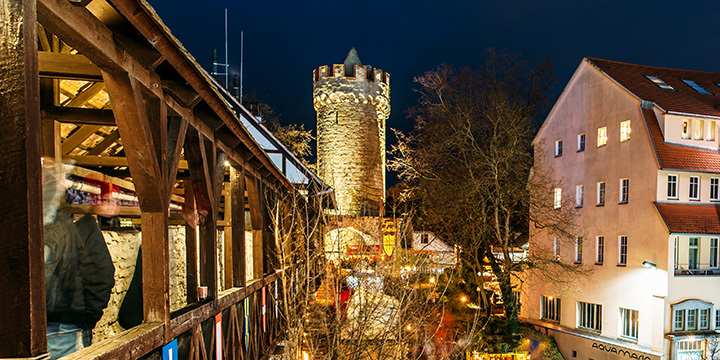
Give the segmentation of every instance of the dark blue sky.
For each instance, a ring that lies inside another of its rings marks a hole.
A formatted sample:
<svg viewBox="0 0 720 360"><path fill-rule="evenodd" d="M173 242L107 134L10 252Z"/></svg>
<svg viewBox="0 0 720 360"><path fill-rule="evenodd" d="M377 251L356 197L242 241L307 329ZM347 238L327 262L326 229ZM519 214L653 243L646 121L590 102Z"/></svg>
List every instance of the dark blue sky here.
<svg viewBox="0 0 720 360"><path fill-rule="evenodd" d="M551 96L557 97L582 59L586 56L650 65L720 72L720 1L519 1L511 0L429 1L425 0L405 1L376 0L360 1L287 1L257 0L235 1L148 0L175 35L205 68L209 69L212 49L217 47L222 61L224 42L224 9L228 7L231 74L239 71L240 31L245 32L244 88L246 93L253 91L280 114L284 123L304 123L306 128L315 129L315 115L312 105L312 70L322 65L342 62L351 47L356 47L363 62L391 73L391 115L387 126L408 131L412 126L404 111L417 101L412 79L444 62L456 66L482 64L486 47L505 48L519 53L530 62L546 58L554 59L557 82Z"/></svg>

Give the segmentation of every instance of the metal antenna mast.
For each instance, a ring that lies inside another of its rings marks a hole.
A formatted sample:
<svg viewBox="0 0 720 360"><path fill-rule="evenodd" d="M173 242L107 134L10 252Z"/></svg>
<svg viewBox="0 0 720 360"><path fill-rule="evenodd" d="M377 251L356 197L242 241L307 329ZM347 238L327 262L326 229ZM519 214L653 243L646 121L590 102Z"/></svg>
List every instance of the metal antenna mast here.
<svg viewBox="0 0 720 360"><path fill-rule="evenodd" d="M229 80L228 78L229 74L228 51L228 38L227 25L228 27L227 18L227 8L225 8L225 63L218 63L216 51L213 52L213 71L210 75L217 76L225 76L225 81L224 85L226 89L229 89ZM224 67L224 72L221 73L216 70L218 66Z"/></svg>

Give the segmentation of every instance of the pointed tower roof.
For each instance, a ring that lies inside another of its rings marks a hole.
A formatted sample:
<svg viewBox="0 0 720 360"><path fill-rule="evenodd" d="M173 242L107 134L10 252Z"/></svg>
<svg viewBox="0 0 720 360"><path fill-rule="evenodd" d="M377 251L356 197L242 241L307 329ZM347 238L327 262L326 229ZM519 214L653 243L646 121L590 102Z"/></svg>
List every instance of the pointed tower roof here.
<svg viewBox="0 0 720 360"><path fill-rule="evenodd" d="M354 65L362 65L362 61L361 61L357 52L354 46L348 53L344 62L345 76L354 76Z"/></svg>

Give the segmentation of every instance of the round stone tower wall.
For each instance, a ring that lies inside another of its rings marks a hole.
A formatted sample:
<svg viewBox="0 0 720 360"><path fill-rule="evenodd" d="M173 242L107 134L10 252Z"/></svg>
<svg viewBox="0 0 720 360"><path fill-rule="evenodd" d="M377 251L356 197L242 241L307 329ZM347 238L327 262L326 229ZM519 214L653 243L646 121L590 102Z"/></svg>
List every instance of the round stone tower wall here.
<svg viewBox="0 0 720 360"><path fill-rule="evenodd" d="M360 64L348 65L346 60L346 64L334 64L331 72L327 65L314 70L314 84L313 88L314 106L317 113L317 157L318 175L335 189L338 213L345 215L381 215L385 196L385 123L390 111L390 98L389 75L381 70Z"/></svg>

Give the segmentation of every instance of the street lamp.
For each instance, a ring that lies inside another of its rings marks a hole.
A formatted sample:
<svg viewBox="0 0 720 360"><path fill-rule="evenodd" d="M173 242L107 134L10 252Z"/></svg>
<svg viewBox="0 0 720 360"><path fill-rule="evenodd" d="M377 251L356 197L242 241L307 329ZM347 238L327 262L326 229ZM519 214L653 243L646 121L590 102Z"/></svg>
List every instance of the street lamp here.
<svg viewBox="0 0 720 360"><path fill-rule="evenodd" d="M657 265L654 263L647 261L643 261L642 264L643 266L648 268L655 269L657 268Z"/></svg>
<svg viewBox="0 0 720 360"><path fill-rule="evenodd" d="M468 300L467 296L463 295L462 295L460 299L460 302L463 304L465 304Z"/></svg>

